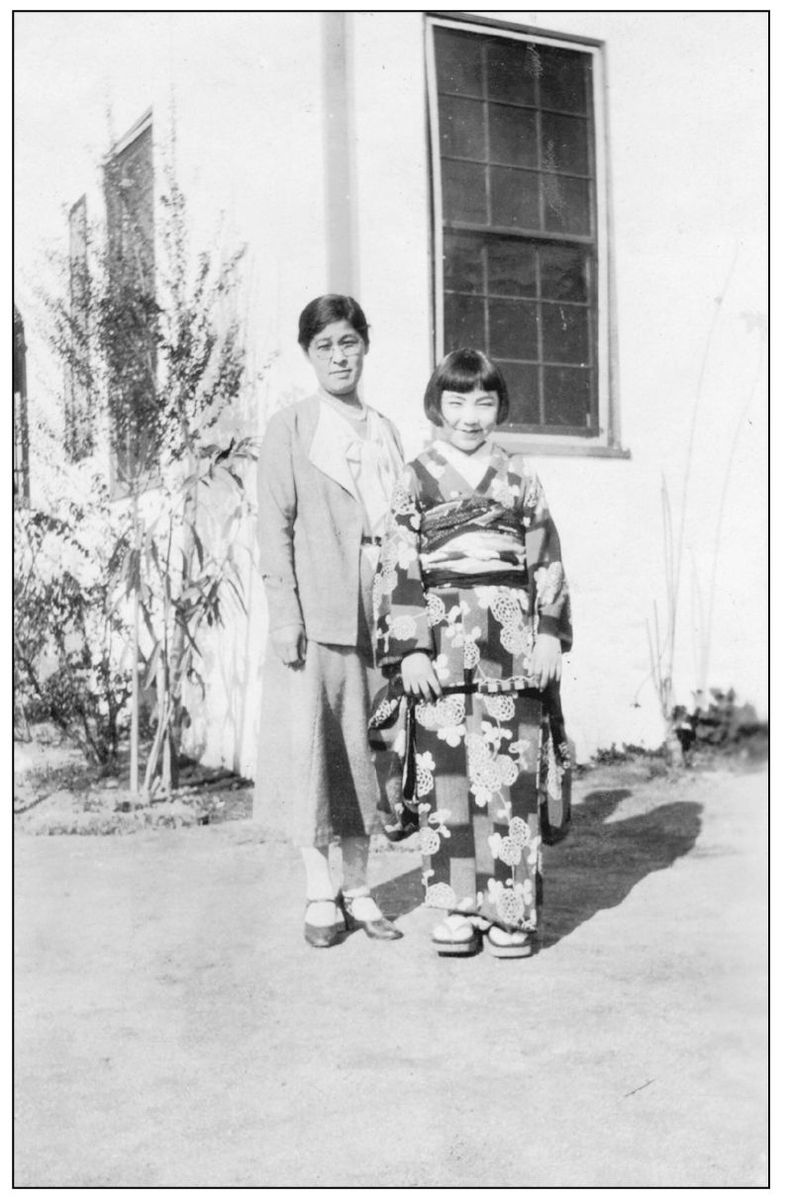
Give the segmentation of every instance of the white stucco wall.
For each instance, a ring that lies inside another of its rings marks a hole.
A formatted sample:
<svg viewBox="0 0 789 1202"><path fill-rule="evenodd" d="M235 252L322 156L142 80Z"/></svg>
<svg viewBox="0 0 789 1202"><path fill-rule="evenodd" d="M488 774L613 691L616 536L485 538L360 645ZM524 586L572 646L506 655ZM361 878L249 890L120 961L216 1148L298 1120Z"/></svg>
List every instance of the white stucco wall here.
<svg viewBox="0 0 789 1202"><path fill-rule="evenodd" d="M766 421L763 325L765 308L766 16L758 13L576 13L501 13L533 27L601 39L605 44L617 387L625 459L545 457L537 461L559 526L573 591L576 646L565 667L568 720L582 758L615 742L659 743L662 732L650 676L646 628L655 600L663 611L661 476L666 475L676 534L696 395L700 394L689 480L675 674L678 701L690 701L702 633L693 607L694 573L703 598L711 587L718 516L723 504L708 684L732 687L766 714ZM110 103L119 134L153 103L156 136L162 137L171 100L177 114L179 175L195 222L195 245L215 237L224 245L249 244L244 305L253 389L239 421L251 428L270 408L304 392L310 381L294 339L298 311L309 298L332 287L326 209L325 95L321 78L322 13L24 14L17 18L17 301L28 319L39 248L65 236L64 210L96 177L96 163L108 144L104 111ZM356 288L374 329L364 380L368 399L394 418L413 452L426 434L420 400L431 365L430 236L422 13L349 13L347 17ZM214 656L210 702L194 728L207 757L253 771L259 663L265 634L265 608L249 561L251 623L238 622ZM31 393L39 372L36 334L29 325ZM61 88L69 94L68 112L55 101ZM94 64L89 72L73 73L76 60Z"/></svg>
<svg viewBox="0 0 789 1202"><path fill-rule="evenodd" d="M623 442L632 457L620 460L553 456L537 460L561 533L573 590L576 646L566 665L566 706L581 755L614 742L660 742L662 731L650 677L646 622L665 596L660 478L666 474L677 538L695 399L699 395L687 498L675 672L678 700L687 703L696 684L703 627L692 610L695 576L706 608L712 583L718 515L723 504L708 684L734 688L766 712L766 514L763 322L765 307L765 19L758 14L506 13L503 19L604 41L606 62L614 300L615 368ZM367 369L367 393L395 417L404 432L417 434L420 397L430 365L424 334L429 330L427 183L421 32L413 14L358 15L354 21L355 89L360 101L357 121L359 190L363 199L361 294L373 312L387 313ZM396 120L380 122L379 113L396 113Z"/></svg>

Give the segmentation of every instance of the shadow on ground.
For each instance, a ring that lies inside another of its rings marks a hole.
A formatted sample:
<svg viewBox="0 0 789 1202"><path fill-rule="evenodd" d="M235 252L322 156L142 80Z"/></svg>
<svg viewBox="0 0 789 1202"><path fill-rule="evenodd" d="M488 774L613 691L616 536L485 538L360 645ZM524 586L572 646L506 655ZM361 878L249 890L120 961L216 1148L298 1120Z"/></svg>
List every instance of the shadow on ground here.
<svg viewBox="0 0 789 1202"><path fill-rule="evenodd" d="M565 842L544 850L545 897L542 947L549 948L600 911L618 906L638 883L650 874L667 868L692 849L700 833L702 806L695 802L675 801L637 815L611 820L621 804L632 796L629 789L614 789L590 792L578 806L574 806L571 830Z"/></svg>
<svg viewBox="0 0 789 1202"><path fill-rule="evenodd" d="M372 890L378 904L384 914L393 919L400 917L418 908L424 900L424 888L422 882L422 865L383 883Z"/></svg>
<svg viewBox="0 0 789 1202"><path fill-rule="evenodd" d="M638 883L652 873L663 870L691 851L700 833L702 806L696 802L675 801L638 814L616 819L616 812L632 795L628 788L593 791L574 807L570 832L561 844L544 848L545 900L543 911L542 948L550 948L600 911L618 906ZM416 909L423 902L422 869L418 866L377 886L373 892L383 913L396 919Z"/></svg>

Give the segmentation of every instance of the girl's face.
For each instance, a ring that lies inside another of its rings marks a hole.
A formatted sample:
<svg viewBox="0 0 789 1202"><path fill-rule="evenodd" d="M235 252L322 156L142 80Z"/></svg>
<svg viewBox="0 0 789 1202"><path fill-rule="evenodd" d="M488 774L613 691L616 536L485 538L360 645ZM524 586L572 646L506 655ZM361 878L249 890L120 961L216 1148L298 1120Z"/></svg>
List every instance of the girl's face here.
<svg viewBox="0 0 789 1202"><path fill-rule="evenodd" d="M499 400L497 392L484 390L478 387L468 392L443 391L441 395L441 413L443 420L443 436L449 443L465 453L471 454L481 446L497 423Z"/></svg>
<svg viewBox="0 0 789 1202"><path fill-rule="evenodd" d="M355 397L357 386L362 374L366 348L362 338L346 318L329 324L314 338L305 352L314 370L319 383L326 392L337 397L349 399Z"/></svg>

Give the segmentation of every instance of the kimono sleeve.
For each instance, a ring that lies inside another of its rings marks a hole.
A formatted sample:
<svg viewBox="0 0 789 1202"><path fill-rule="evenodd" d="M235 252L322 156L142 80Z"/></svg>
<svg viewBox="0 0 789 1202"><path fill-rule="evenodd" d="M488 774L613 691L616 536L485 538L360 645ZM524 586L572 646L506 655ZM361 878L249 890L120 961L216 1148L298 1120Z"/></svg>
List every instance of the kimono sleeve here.
<svg viewBox="0 0 789 1202"><path fill-rule="evenodd" d="M373 600L376 622L376 662L384 669L395 670L404 657L418 650L434 656L434 644L431 632L419 558L422 516L416 479L412 469L407 467L394 488L382 544L381 554L373 586Z"/></svg>
<svg viewBox="0 0 789 1202"><path fill-rule="evenodd" d="M527 469L524 473L523 518L527 568L532 586L537 617L537 633L549 634L559 638L564 652L572 647L572 630L569 593L561 553L559 535L549 510L543 486L535 473Z"/></svg>
<svg viewBox="0 0 789 1202"><path fill-rule="evenodd" d="M262 444L258 465L258 530L259 564L269 607L269 628L271 632L293 625L304 625L294 565L293 532L297 503L290 430L282 415L276 413L271 419Z"/></svg>

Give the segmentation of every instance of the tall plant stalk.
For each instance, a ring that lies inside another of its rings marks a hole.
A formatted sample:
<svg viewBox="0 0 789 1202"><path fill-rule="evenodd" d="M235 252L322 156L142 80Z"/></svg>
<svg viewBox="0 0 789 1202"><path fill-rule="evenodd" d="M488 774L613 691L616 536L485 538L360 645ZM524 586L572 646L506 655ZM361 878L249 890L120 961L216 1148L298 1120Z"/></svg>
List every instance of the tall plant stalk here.
<svg viewBox="0 0 789 1202"><path fill-rule="evenodd" d="M682 478L677 537L674 537L672 506L664 473L661 478L661 516L663 536L663 571L666 599L666 633L661 636L657 604L653 602L651 625L647 621L647 633L650 661L650 673L660 706L668 743L672 746L673 718L676 703L675 690L675 665L677 622L682 581L689 485L691 477L697 425L711 349L723 305L737 261L739 247L735 247L731 263L721 291L714 299L714 307L704 343L691 413L691 420Z"/></svg>
<svg viewBox="0 0 789 1202"><path fill-rule="evenodd" d="M140 699L139 665L140 655L140 602L138 581L135 580L132 587L132 651L130 746L129 787L131 797L137 797L139 793ZM134 546L139 559L140 538L139 497L135 489L132 498L132 520Z"/></svg>
<svg viewBox="0 0 789 1202"><path fill-rule="evenodd" d="M708 588L706 610L700 594L701 640L698 691L705 694L709 683L709 667L711 651L715 601L717 592L717 580L720 558L725 507L735 456L747 415L751 408L761 376L765 350L764 342L762 341L752 384L738 417L730 447L722 484L714 534L712 564Z"/></svg>
<svg viewBox="0 0 789 1202"><path fill-rule="evenodd" d="M170 792L177 784L178 762L187 715L187 688L203 688L201 641L204 629L223 623L229 602L244 608L242 580L233 553L240 527L249 510L243 471L256 454L255 440L233 433L232 411L243 390L245 354L235 310L243 248L218 260L207 251L189 254L187 206L170 163L165 172L165 190L158 203L156 275L152 270L153 251L142 222L124 208L124 184L110 158L105 182L107 192L118 191L114 212L124 212L124 238L94 227L86 232L86 258L81 270L78 313L74 311L73 289L49 305L53 346L63 361L67 378L78 383L89 413L105 412L110 449L117 469L114 510L125 517L111 557L116 610L132 617L134 704L129 788L147 795ZM143 773L140 762L140 691L149 702L154 691L152 742Z"/></svg>
<svg viewBox="0 0 789 1202"><path fill-rule="evenodd" d="M161 362L159 464L163 479L161 508L144 529L140 563L142 615L151 639L146 676L156 684L156 729L146 768L143 792L150 795L158 786L166 796L178 784L178 759L186 720L185 689L188 682L201 684L199 635L204 627L222 623L226 599L233 596L243 610L241 582L233 556L234 536L247 508L241 468L255 454L252 439L220 436L221 418L240 393L244 363L237 324L220 325L218 309L226 308L236 286L240 251L214 269L207 254L200 255L191 273L187 248L185 200L171 170L163 205L166 215L163 233L164 260L158 351ZM213 527L210 543L200 536L199 525ZM200 506L201 495L209 504Z"/></svg>

